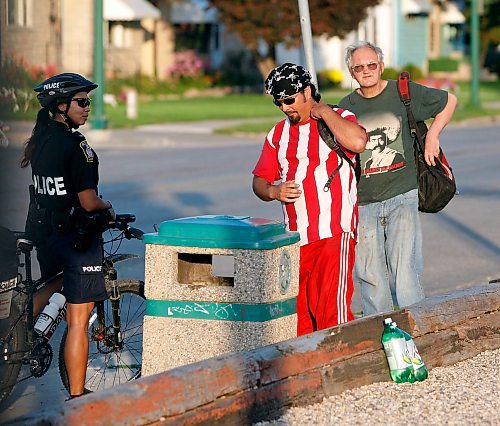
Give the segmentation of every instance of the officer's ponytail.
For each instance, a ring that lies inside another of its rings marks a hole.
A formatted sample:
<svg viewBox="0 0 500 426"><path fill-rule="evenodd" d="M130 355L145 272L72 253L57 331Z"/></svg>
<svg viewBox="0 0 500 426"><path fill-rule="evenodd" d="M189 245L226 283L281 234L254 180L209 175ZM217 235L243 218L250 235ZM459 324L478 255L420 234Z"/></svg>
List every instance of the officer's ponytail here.
<svg viewBox="0 0 500 426"><path fill-rule="evenodd" d="M31 162L34 150L37 144L39 143L47 129L51 118L50 115L50 111L48 107L43 107L45 108L40 109L37 115L37 119L30 138L26 141L25 146L23 158L21 160L21 167L24 168L28 166Z"/></svg>

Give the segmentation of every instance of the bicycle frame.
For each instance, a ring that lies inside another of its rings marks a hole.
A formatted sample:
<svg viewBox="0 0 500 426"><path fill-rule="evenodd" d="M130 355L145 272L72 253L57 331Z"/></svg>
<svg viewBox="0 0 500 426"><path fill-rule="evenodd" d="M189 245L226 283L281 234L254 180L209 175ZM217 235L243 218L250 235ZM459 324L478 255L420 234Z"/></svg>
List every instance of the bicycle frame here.
<svg viewBox="0 0 500 426"><path fill-rule="evenodd" d="M65 316L66 310L62 309L45 335L39 335L34 328L36 316L47 303L50 296L61 288L63 272L47 279L41 279L34 281L32 275L32 257L33 243L25 238L23 233L17 233L18 276L17 285L13 290L11 303L17 306L10 312L17 312L9 325L10 329L1 338L3 361L4 365L30 365L30 374L20 380L16 377L15 384L32 377L40 377L46 373L50 366L53 358L53 350L48 342L55 332ZM121 351L123 347L120 312L120 301L121 295L117 279L117 274L114 264L118 261L139 256L128 254L120 254L114 253L107 253L103 260L103 270L107 285L111 310L111 315L105 315L105 301L95 303L96 312L89 321L89 329L92 333L91 338L101 353L109 353L113 351ZM134 215L118 215L123 220L112 227L122 232L117 237L113 237L110 242L120 241L124 238L142 238L142 231L128 227L128 223L136 220ZM23 322L22 327L25 331L21 340L17 339L18 344L14 348L6 349L9 342L20 322ZM19 268L24 268L24 280L21 273ZM92 326L97 318L97 327Z"/></svg>

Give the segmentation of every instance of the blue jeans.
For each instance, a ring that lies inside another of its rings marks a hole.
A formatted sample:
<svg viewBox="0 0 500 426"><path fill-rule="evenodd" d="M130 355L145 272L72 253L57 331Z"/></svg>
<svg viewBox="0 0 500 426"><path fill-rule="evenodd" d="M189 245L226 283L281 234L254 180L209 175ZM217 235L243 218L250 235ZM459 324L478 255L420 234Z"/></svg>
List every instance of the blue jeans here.
<svg viewBox="0 0 500 426"><path fill-rule="evenodd" d="M381 202L372 203L364 206L359 206L359 234L354 272L354 278L355 286L360 290L363 314L367 315L394 310L394 304L401 308L420 301L425 297L420 280L423 268L422 239L420 220L418 214L418 191L416 189Z"/></svg>

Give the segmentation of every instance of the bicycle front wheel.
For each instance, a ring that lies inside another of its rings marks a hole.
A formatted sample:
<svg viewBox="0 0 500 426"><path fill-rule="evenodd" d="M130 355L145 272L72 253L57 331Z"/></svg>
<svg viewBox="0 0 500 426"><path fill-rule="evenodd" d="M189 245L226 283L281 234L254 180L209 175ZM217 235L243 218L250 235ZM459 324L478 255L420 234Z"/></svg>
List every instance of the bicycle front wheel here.
<svg viewBox="0 0 500 426"><path fill-rule="evenodd" d="M25 350L26 334L25 323L21 320L21 315L14 301L12 301L10 315L8 318L0 320L0 347L1 351L0 368L0 406L7 397L8 397L17 381L18 376L22 365L21 361Z"/></svg>
<svg viewBox="0 0 500 426"><path fill-rule="evenodd" d="M118 280L117 284L120 292L120 316L122 343L121 348L116 348L113 341L112 316L112 303L110 299L104 301L104 324L100 324L98 319L89 327L89 353L85 383L85 389L92 392L112 387L139 378L141 374L142 358L143 326L143 320L145 313L144 283L140 281L128 280ZM65 387L69 392L69 383L64 356L64 350L68 329L66 328L63 335L59 351L59 373ZM95 307L90 317L97 311ZM108 286L108 293L111 294L111 288Z"/></svg>

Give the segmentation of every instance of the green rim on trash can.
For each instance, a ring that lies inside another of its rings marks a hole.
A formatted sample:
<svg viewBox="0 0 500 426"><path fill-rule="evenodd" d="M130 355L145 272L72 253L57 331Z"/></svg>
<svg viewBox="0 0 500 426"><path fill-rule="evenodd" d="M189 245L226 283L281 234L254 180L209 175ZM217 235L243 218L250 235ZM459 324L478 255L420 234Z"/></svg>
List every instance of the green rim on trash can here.
<svg viewBox="0 0 500 426"><path fill-rule="evenodd" d="M299 233L286 231L284 224L273 220L262 218L254 218L247 216L206 215L169 220L161 223L157 233L144 234L143 241L148 244L212 248L257 249L269 250L299 242Z"/></svg>

